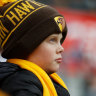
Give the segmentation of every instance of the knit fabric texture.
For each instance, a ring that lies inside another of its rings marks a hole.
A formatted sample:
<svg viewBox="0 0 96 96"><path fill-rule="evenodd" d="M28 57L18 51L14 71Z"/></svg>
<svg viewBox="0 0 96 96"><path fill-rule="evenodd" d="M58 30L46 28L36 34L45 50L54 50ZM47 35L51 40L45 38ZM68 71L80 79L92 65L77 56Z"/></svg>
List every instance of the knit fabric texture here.
<svg viewBox="0 0 96 96"><path fill-rule="evenodd" d="M0 45L3 50L2 56L5 58L9 59L10 58L14 58L13 53L15 56L15 58L22 57L22 58L27 56L30 53L45 39L50 35L56 33L62 33L63 37L61 41L63 43L64 40L66 36L67 32L66 24L63 22L65 21L63 16L60 14L53 8L47 5L43 4L40 3L33 0L17 0L13 2L11 2L5 5L0 8ZM14 52L15 50L15 54Z"/></svg>

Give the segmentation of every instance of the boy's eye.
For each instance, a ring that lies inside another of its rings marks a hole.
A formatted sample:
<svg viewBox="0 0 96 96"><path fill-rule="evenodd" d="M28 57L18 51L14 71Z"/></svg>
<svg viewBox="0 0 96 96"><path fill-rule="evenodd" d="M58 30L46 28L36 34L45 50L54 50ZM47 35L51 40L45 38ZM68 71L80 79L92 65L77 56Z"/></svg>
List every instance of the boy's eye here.
<svg viewBox="0 0 96 96"><path fill-rule="evenodd" d="M51 38L50 41L55 42L58 40L55 38Z"/></svg>

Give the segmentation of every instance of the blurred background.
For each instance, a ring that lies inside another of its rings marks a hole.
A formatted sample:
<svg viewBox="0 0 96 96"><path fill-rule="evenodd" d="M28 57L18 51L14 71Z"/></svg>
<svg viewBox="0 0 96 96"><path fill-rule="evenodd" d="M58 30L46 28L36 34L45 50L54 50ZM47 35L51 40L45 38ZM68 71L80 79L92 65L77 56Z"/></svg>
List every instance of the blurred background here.
<svg viewBox="0 0 96 96"><path fill-rule="evenodd" d="M68 28L68 34L66 39L62 46L63 46L65 50L63 54L62 53L63 59L63 61L60 67L60 69L58 73L65 82L68 87L69 91L71 96L96 96L96 54L96 42L95 44L96 36L96 0L34 0L37 1L50 5L55 8L65 17ZM6 59L5 59L0 56L0 61L6 61Z"/></svg>

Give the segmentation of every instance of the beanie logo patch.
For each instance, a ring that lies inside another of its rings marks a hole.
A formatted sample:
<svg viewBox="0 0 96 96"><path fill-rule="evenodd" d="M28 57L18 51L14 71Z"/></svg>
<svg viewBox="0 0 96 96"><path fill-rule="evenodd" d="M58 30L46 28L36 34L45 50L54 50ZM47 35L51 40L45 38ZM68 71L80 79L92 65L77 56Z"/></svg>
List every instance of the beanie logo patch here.
<svg viewBox="0 0 96 96"><path fill-rule="evenodd" d="M55 17L54 19L58 26L61 32L63 32L65 26L64 19L63 17L59 16Z"/></svg>

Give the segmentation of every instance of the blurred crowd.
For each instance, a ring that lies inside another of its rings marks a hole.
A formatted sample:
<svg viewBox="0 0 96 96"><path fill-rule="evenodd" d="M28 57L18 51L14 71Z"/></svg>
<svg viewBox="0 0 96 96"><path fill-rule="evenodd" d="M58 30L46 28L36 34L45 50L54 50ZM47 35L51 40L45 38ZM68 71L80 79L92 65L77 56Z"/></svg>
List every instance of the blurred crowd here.
<svg viewBox="0 0 96 96"><path fill-rule="evenodd" d="M60 6L64 7L78 9L88 10L95 11L96 9L96 0L35 0L46 4L47 4L55 6L59 6L62 7Z"/></svg>

